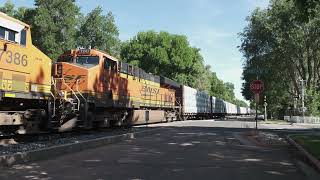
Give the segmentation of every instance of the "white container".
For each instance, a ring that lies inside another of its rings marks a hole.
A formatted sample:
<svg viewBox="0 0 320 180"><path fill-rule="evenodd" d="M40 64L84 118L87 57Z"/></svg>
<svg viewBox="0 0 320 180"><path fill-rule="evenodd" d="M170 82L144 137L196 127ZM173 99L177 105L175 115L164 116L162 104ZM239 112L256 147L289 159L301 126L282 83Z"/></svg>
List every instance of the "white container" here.
<svg viewBox="0 0 320 180"><path fill-rule="evenodd" d="M209 95L204 92L198 91L195 89L187 86L183 86L183 112L186 113L194 114L199 113L211 113L211 99Z"/></svg>
<svg viewBox="0 0 320 180"><path fill-rule="evenodd" d="M213 99L212 102L213 100L215 104L213 108L213 113L217 114L221 114L226 113L226 106L225 101L224 101L221 99L214 97L211 98Z"/></svg>
<svg viewBox="0 0 320 180"><path fill-rule="evenodd" d="M247 114L248 111L246 107L240 107L240 115L243 115Z"/></svg>
<svg viewBox="0 0 320 180"><path fill-rule="evenodd" d="M225 102L226 104L226 113L232 115L237 114L238 110L237 111L237 106L229 102Z"/></svg>

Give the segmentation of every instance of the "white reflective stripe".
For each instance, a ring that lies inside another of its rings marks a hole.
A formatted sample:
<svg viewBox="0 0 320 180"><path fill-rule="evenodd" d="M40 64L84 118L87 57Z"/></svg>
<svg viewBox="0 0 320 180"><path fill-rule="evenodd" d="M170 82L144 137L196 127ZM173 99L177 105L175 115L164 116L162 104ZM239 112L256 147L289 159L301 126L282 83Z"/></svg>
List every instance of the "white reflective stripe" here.
<svg viewBox="0 0 320 180"><path fill-rule="evenodd" d="M20 33L22 29L26 28L22 25L15 22L13 22L2 17L0 17L0 26L16 32Z"/></svg>

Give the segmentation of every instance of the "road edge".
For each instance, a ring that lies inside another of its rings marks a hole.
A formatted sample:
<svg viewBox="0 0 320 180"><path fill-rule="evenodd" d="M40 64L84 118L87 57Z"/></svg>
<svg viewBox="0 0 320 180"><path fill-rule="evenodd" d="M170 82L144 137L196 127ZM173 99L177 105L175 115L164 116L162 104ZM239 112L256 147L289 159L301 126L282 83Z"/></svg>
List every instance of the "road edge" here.
<svg viewBox="0 0 320 180"><path fill-rule="evenodd" d="M15 154L11 155L0 156L0 167L9 167L18 164L22 164L35 161L46 160L55 157L61 156L67 154L78 152L89 149L97 148L102 146L117 143L126 140L134 139L136 138L145 136L154 133L163 128L159 127L154 129L138 131L139 132L131 132L123 134L98 138L89 140L81 141L76 143L72 143L56 146L51 147L33 151L29 151Z"/></svg>
<svg viewBox="0 0 320 180"><path fill-rule="evenodd" d="M320 161L316 158L310 153L305 150L302 146L297 143L291 138L290 139L290 135L287 135L286 138L289 143L290 144L296 148L297 150L298 148L299 153L307 159L318 171L319 173L320 171Z"/></svg>

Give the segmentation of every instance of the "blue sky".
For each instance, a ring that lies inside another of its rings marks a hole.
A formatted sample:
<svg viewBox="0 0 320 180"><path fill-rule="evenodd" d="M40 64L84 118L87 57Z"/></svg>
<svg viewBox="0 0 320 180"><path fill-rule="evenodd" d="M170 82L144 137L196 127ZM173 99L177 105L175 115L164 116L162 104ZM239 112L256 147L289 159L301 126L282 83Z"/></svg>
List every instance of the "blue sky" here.
<svg viewBox="0 0 320 180"><path fill-rule="evenodd" d="M210 65L212 71L216 72L219 78L226 82L232 82L235 86L235 93L237 98L242 99L241 90L242 83L241 79L242 69L242 56L236 47L241 44L238 35L246 25L245 18L257 7L265 8L268 4L269 0L163 0L159 1L153 0L78 0L75 2L80 6L83 13L87 13L100 4L106 13L111 10L115 16L117 26L118 26L121 40L127 40L131 38L140 31L152 30L159 31L166 31L177 34L183 34L187 36L192 46L200 48L206 64ZM29 7L33 6L34 2L29 0L11 0L17 6L24 6ZM0 0L0 4L6 3L6 0Z"/></svg>

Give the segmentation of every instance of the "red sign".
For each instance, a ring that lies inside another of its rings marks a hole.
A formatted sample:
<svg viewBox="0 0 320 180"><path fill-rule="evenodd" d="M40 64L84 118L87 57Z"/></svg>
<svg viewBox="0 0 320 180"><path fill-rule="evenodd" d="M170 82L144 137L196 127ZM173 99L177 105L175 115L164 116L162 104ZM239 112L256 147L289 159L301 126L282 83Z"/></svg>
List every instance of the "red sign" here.
<svg viewBox="0 0 320 180"><path fill-rule="evenodd" d="M250 85L250 89L253 93L257 94L261 94L259 93L263 92L264 88L264 83L260 80L256 80L252 81Z"/></svg>

